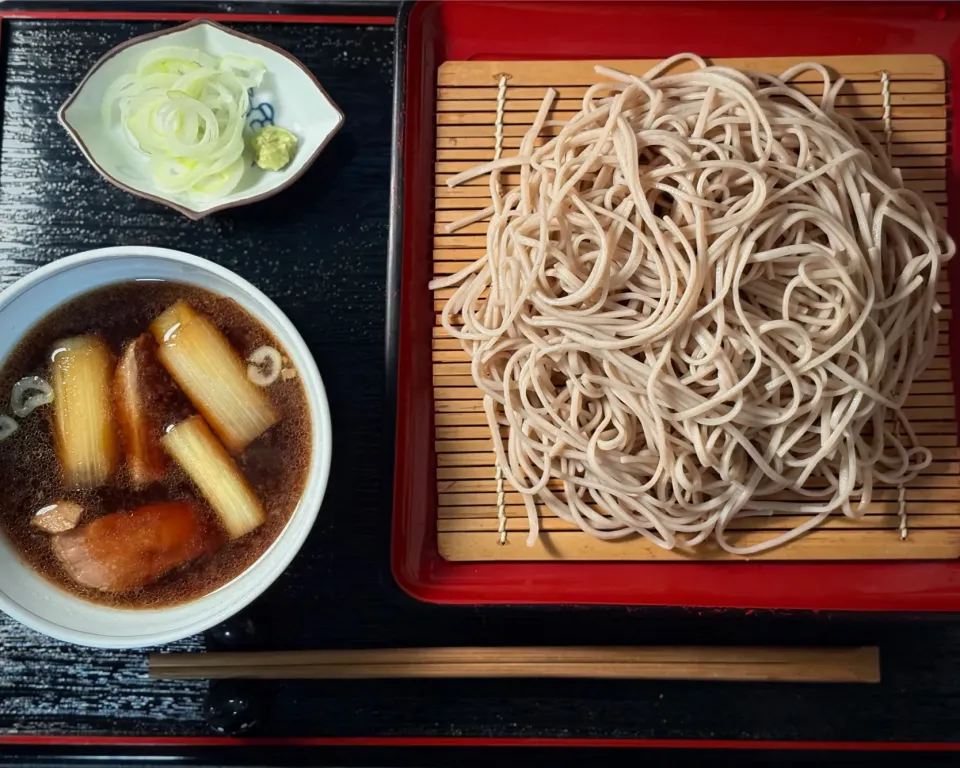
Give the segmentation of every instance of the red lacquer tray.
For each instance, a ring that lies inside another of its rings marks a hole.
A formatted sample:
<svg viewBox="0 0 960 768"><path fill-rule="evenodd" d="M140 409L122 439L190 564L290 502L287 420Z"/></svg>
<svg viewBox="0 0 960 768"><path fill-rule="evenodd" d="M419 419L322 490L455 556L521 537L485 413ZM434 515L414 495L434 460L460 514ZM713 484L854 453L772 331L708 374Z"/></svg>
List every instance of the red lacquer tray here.
<svg viewBox="0 0 960 768"><path fill-rule="evenodd" d="M430 293L436 79L438 66L449 60L622 59L657 58L688 50L708 57L865 55L925 53L940 56L948 66L948 105L958 102L960 83L949 75L960 71L960 4L897 2L521 2L466 0L437 0L414 4L399 25L397 112L397 151L389 345L396 356L397 432L394 493L393 572L399 584L414 597L432 602L544 604L595 603L638 605L881 611L960 611L960 562L778 563L448 563L438 555L436 529L437 506L431 361L432 297ZM951 150L948 162L948 197L952 235L957 236L960 155ZM958 125L951 120L951 147L956 146ZM953 296L957 295L955 261L951 276Z"/></svg>

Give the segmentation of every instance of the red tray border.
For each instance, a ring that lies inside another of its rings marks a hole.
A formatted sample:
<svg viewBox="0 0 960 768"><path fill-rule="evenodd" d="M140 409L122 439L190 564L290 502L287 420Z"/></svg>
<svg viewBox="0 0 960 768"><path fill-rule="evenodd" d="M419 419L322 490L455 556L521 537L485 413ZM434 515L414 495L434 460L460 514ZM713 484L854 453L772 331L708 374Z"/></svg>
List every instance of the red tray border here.
<svg viewBox="0 0 960 768"><path fill-rule="evenodd" d="M855 611L960 611L960 562L836 563L568 563L448 563L437 550L435 464L430 345L433 316L429 293L434 137L433 109L437 68L442 61L475 59L658 58L686 49L710 56L783 56L784 36L803 42L802 56L881 53L932 53L944 59L952 73L960 73L960 7L928 2L690 2L581 0L552 4L547 26L541 4L511 0L440 0L417 3L398 20L397 152L394 206L394 233L391 273L388 354L396 344L397 404L392 567L396 581L410 596L429 602L455 604L602 604ZM949 159L948 187L952 234L957 237L960 152ZM960 78L948 78L951 105L960 100ZM953 122L951 140L958 147L960 124ZM531 36L531 29L550 29L550 35ZM951 270L952 290L956 293L957 268ZM955 382L960 354L953 352Z"/></svg>
<svg viewBox="0 0 960 768"><path fill-rule="evenodd" d="M392 16L366 15L318 15L300 14L230 13L217 12L213 13L160 11L152 12L44 10L2 9L0 13L0 19L75 20L167 21L189 21L200 19L230 23L240 23L249 22L262 23L352 25L393 25L397 20Z"/></svg>
<svg viewBox="0 0 960 768"><path fill-rule="evenodd" d="M88 747L180 747L227 748L250 747L440 747L458 748L477 747L500 748L631 748L693 750L726 749L757 751L768 750L862 752L960 752L960 742L881 742L835 741L745 740L723 739L647 739L500 737L296 737L264 738L208 737L171 737L47 736L0 736L0 745L27 747L59 746Z"/></svg>

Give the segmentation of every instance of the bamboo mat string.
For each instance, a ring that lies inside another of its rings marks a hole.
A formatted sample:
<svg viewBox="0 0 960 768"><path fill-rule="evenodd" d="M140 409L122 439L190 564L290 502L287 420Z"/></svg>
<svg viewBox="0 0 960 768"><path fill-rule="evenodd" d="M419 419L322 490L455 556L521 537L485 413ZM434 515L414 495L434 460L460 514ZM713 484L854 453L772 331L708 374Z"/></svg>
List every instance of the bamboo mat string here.
<svg viewBox="0 0 960 768"><path fill-rule="evenodd" d="M502 156L504 133L504 118L506 99L508 75L500 73L499 77L496 114L495 121L495 137L494 160L499 160ZM496 465L496 481L498 520L498 535L500 545L505 545L507 540L506 528L507 520L503 474L503 469L499 461L495 461ZM503 193L498 182L498 193Z"/></svg>
<svg viewBox="0 0 960 768"><path fill-rule="evenodd" d="M884 69L881 73L882 116L885 140L885 148L888 159L892 159L891 151L892 147L891 91L889 73ZM901 541L905 541L908 537L908 526L906 496L906 488L901 483L898 487L898 513L900 522L899 531ZM899 432L899 421L896 428Z"/></svg>
<svg viewBox="0 0 960 768"><path fill-rule="evenodd" d="M906 541L909 533L908 526L906 492L905 484L901 483L898 487L898 507L897 511L899 518L899 534L901 542ZM900 429L900 421L897 420L894 428L895 434L899 435Z"/></svg>
<svg viewBox="0 0 960 768"><path fill-rule="evenodd" d="M901 541L905 541L908 536L908 529L906 495L906 491L905 486L901 484L898 489L898 495L900 522L900 537Z"/></svg>
<svg viewBox="0 0 960 768"><path fill-rule="evenodd" d="M506 544L506 524L507 520L502 466L497 460L496 465L497 499L498 515L498 529L499 541L501 545Z"/></svg>
<svg viewBox="0 0 960 768"><path fill-rule="evenodd" d="M882 116L885 138L885 146L888 158L891 156L892 132L892 124L891 93L889 73L884 69L881 74L882 107L883 111Z"/></svg>
<svg viewBox="0 0 960 768"><path fill-rule="evenodd" d="M500 160L502 153L504 134L504 118L506 98L508 75L502 73L499 77L497 107L495 121L495 145L494 160Z"/></svg>

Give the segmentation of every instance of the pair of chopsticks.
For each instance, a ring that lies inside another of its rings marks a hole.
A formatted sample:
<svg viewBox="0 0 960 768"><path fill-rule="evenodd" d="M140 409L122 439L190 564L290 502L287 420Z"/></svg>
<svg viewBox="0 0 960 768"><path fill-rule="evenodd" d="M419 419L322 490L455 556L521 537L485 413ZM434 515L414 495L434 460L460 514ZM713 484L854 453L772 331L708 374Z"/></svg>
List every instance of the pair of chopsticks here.
<svg viewBox="0 0 960 768"><path fill-rule="evenodd" d="M562 678L799 682L874 683L880 682L879 651L878 647L844 648L692 647L465 647L359 650L154 654L149 657L150 677L165 679L377 679L400 678Z"/></svg>

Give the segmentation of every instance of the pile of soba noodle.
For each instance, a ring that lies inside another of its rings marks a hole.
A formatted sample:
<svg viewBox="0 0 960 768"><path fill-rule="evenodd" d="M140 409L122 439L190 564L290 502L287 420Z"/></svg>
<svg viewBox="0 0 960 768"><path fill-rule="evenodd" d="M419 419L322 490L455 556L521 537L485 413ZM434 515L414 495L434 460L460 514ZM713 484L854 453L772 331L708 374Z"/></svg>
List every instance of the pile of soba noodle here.
<svg viewBox="0 0 960 768"><path fill-rule="evenodd" d="M527 502L531 545L538 532L537 504L603 540L639 534L665 548L692 547L712 537L728 552L750 554L790 541L837 512L855 520L865 512L877 483L901 488L931 462L931 452L919 444L902 408L912 384L934 355L938 334L936 289L940 269L956 250L933 207L905 186L875 137L833 108L840 87L818 63L802 64L777 77L713 66L686 54L665 61L641 78L598 67L606 81L588 89L580 111L565 123L547 120L556 92L549 91L516 156L500 159L450 179L451 187L489 172L492 206L464 221L489 220L485 255L459 273L433 282L432 289L458 286L442 314L444 328L469 352L502 474ZM802 525L755 546L737 547L726 530L733 519L777 512L809 516ZM824 79L822 95L807 96L785 83L810 70ZM541 147L534 141L546 125L560 129ZM684 59L697 63L694 71L670 72ZM519 173L519 185L504 186L504 172Z"/></svg>

